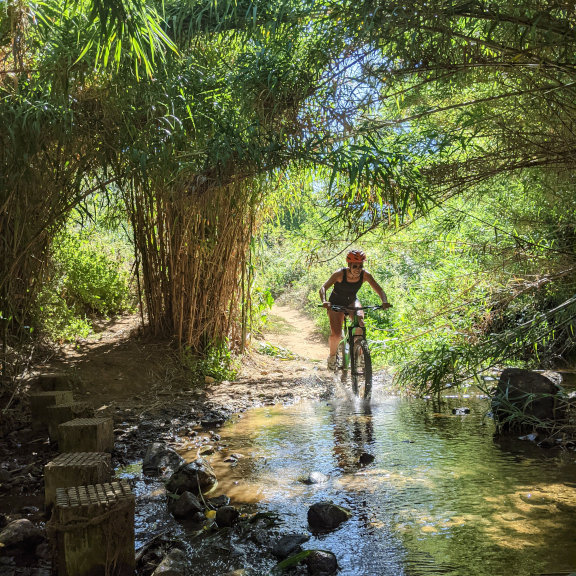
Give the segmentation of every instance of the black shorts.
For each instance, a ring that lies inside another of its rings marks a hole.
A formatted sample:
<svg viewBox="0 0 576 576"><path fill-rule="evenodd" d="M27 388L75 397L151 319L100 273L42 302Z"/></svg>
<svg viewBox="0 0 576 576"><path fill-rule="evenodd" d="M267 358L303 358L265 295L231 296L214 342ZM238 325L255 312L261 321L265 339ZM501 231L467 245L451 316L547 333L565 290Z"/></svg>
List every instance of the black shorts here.
<svg viewBox="0 0 576 576"><path fill-rule="evenodd" d="M356 297L350 302L345 301L338 298L334 298L330 297L329 302L334 305L346 307L354 307L358 299ZM345 313L349 315L354 314L354 312L347 312Z"/></svg>

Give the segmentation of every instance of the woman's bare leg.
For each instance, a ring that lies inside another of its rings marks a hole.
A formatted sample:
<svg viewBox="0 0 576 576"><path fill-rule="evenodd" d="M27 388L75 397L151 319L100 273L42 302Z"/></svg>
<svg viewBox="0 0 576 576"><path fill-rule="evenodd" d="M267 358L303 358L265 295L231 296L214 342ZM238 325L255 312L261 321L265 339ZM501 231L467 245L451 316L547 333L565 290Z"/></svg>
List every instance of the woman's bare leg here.
<svg viewBox="0 0 576 576"><path fill-rule="evenodd" d="M329 338L330 356L335 356L337 352L339 342L340 342L342 334L342 329L344 318L344 313L328 310L328 314L330 323L331 332Z"/></svg>

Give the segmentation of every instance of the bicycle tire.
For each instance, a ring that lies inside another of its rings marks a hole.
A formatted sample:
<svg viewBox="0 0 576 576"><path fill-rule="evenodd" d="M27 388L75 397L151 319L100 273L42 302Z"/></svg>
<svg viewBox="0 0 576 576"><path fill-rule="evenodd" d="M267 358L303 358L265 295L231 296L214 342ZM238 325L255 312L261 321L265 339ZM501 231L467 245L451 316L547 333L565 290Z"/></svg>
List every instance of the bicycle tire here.
<svg viewBox="0 0 576 576"><path fill-rule="evenodd" d="M342 370L345 366L345 343L343 340L339 343L336 355L336 369Z"/></svg>
<svg viewBox="0 0 576 576"><path fill-rule="evenodd" d="M364 338L355 340L351 356L351 376L353 393L360 399L370 400L372 392L372 365L370 352L368 343Z"/></svg>

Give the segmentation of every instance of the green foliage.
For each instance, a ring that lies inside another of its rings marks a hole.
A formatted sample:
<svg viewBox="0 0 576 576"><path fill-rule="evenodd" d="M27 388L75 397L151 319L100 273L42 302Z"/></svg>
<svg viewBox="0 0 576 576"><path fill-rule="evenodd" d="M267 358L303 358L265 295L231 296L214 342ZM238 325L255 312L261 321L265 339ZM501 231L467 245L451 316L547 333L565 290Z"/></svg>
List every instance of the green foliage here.
<svg viewBox="0 0 576 576"><path fill-rule="evenodd" d="M261 288L257 286L253 286L250 296L251 310L251 327L253 332L258 332L262 325L266 323L266 319L268 315L268 312L274 303L274 299L270 290Z"/></svg>
<svg viewBox="0 0 576 576"><path fill-rule="evenodd" d="M93 238L84 234L75 235L61 235L55 239L54 258L57 268L60 272L61 293L65 300L72 306L79 309L83 309L88 313L97 313L101 315L111 315L119 313L129 308L129 275L105 248L111 248L95 242Z"/></svg>
<svg viewBox="0 0 576 576"><path fill-rule="evenodd" d="M263 343L259 343L257 351L263 354L285 360L296 359L297 355L285 348L280 346L276 346L267 342Z"/></svg>
<svg viewBox="0 0 576 576"><path fill-rule="evenodd" d="M294 246L289 239L280 237L273 239L265 239L264 241L261 264L262 268L261 273L265 279L263 282L273 298L277 298L296 283L305 274L306 266L298 257L294 252Z"/></svg>
<svg viewBox="0 0 576 576"><path fill-rule="evenodd" d="M118 237L93 228L88 228L77 232L71 230L60 234L55 239L53 245L53 258L50 278L45 282L38 298L37 306L39 321L42 331L55 340L71 341L78 337L85 338L92 330L92 319L96 317L106 317L134 310L134 295L131 291L129 269L131 257L129 244Z"/></svg>
<svg viewBox="0 0 576 576"><path fill-rule="evenodd" d="M554 196L550 197L551 182L533 175L529 178L499 180L470 191L466 198L455 198L405 227L370 231L355 243L365 249L368 255L367 268L384 288L394 308L366 318L368 335L376 365L392 365L399 385L421 395L436 395L448 388L472 382L487 369L504 365L550 367L569 362L576 352L575 324L576 306L573 296L576 278L571 258L574 211L559 211ZM318 289L334 270L345 264L343 255L354 240L332 238L326 243L317 242L319 222L331 213L328 207L309 202L307 215L294 227L284 220L268 226L265 237L265 252L259 282L274 284L281 299L305 306L327 338L329 329L325 311L318 308ZM366 285L358 295L364 304L378 304L378 297ZM294 273L294 281L283 286L274 282L278 276L285 278ZM556 194L564 198L568 191L557 190Z"/></svg>
<svg viewBox="0 0 576 576"><path fill-rule="evenodd" d="M50 289L50 285L46 285L40 293L38 297L38 315L40 330L44 333L52 340L58 342L72 342L79 338L87 338L92 331L92 323L87 317L77 310L67 304L66 300Z"/></svg>
<svg viewBox="0 0 576 576"><path fill-rule="evenodd" d="M436 337L420 344L409 360L405 359L396 376L398 384L405 389L413 389L421 396L433 395L438 396L443 391L462 381L463 369L469 368L465 365L464 356L466 349L447 341L443 341L441 337Z"/></svg>
<svg viewBox="0 0 576 576"><path fill-rule="evenodd" d="M283 560L277 564L274 568L272 572L274 574L282 573L287 570L296 566L307 559L315 550L304 550Z"/></svg>
<svg viewBox="0 0 576 576"><path fill-rule="evenodd" d="M219 344L211 344L202 355L199 355L188 348L184 347L181 351L181 362L187 369L191 371L193 378L200 379L207 377L213 378L219 382L227 380L234 380L237 374L238 369L237 365L238 359L234 357L227 342Z"/></svg>

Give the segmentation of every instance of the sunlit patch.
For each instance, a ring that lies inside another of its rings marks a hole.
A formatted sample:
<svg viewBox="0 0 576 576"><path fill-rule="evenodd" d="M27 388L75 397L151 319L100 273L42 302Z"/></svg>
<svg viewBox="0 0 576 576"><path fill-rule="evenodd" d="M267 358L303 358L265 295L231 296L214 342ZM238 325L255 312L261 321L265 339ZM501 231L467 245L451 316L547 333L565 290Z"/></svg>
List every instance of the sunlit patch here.
<svg viewBox="0 0 576 576"><path fill-rule="evenodd" d="M133 479L140 476L142 472L142 461L121 467L120 467L115 470L115 477L119 479Z"/></svg>
<svg viewBox="0 0 576 576"><path fill-rule="evenodd" d="M346 574L391 573L389 561L401 554L414 574L441 572L445 557L458 568L469 566L472 554L481 565L478 576L506 573L511 563L517 567L518 553L522 554L522 576L539 572L534 567L556 567L555 562L565 562L575 523L576 487L569 484L575 476L576 468L572 463L562 464L521 456L494 443L481 419L482 409L476 406L465 421L468 428L462 429L462 418L453 418L450 409L433 414L427 404L386 399L364 406L342 398L328 403L296 405L288 408L268 407L248 412L233 424L218 429L221 441L191 439L190 459L197 456L199 446L214 444L214 452L206 455L220 481L216 494L227 494L234 505L245 505L279 514L285 530L297 532L307 529L307 510L314 501L331 500L352 511L351 519L310 546L337 549ZM375 457L373 462L360 464L360 456L365 452ZM304 481L316 473L324 479L318 483ZM240 458L229 458L233 453L241 454ZM556 479L566 477L567 485Z"/></svg>

